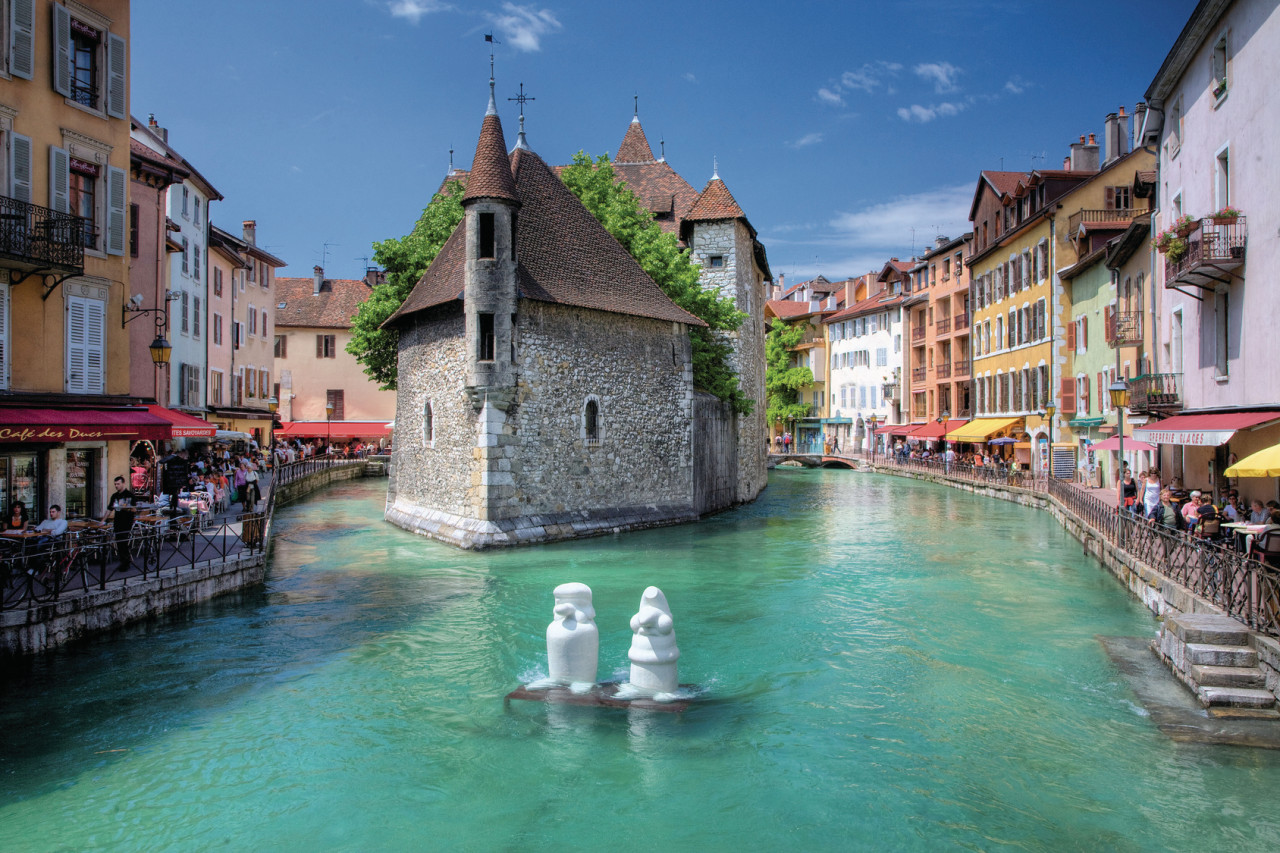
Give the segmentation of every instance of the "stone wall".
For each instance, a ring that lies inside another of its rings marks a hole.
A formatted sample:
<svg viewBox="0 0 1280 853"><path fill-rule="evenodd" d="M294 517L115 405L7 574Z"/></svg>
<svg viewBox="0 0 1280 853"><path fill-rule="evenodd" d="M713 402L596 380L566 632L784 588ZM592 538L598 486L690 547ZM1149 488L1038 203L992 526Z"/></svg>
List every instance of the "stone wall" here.
<svg viewBox="0 0 1280 853"><path fill-rule="evenodd" d="M484 402L478 411L461 387L468 359L460 313L429 315L401 333L399 397L392 483L386 519L400 526L468 548L542 541L693 519L692 387L691 351L687 331L680 324L522 299L514 332L516 390L512 401ZM588 441L584 431L585 407L590 398L599 406L599 441ZM423 406L429 398L433 409L434 441L422 438Z"/></svg>
<svg viewBox="0 0 1280 853"><path fill-rule="evenodd" d="M765 335L763 311L765 296L763 272L756 264L753 248L754 239L747 225L739 220L696 223L692 237L692 252L695 262L701 264L701 282L720 291L721 295L734 299L738 309L749 315L738 331L729 335L733 348L731 364L738 376L741 390L745 396L756 402L752 414L739 416L737 426L738 446L736 452L738 469L736 502L747 502L757 497L767 483L767 426L765 416ZM710 267L709 258L717 255L725 257L724 267Z"/></svg>
<svg viewBox="0 0 1280 853"><path fill-rule="evenodd" d="M730 507L737 504L739 477L738 442L738 424L731 406L708 393L697 392L694 399L693 412L694 469L693 474L694 509L700 516Z"/></svg>

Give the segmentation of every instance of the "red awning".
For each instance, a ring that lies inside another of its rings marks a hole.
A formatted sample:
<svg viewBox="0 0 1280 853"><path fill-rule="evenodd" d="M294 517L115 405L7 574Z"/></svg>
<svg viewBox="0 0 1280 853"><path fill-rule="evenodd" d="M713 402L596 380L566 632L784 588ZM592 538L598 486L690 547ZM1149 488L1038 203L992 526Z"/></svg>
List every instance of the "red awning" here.
<svg viewBox="0 0 1280 853"><path fill-rule="evenodd" d="M918 426L909 433L909 437L927 440L937 439L951 431L965 425L968 421L964 419L952 419L945 422L933 421Z"/></svg>
<svg viewBox="0 0 1280 853"><path fill-rule="evenodd" d="M390 423L380 421L372 422L352 421L321 421L317 422L285 422L283 428L275 431L274 436L279 437L304 438L329 437L337 439L386 437L391 434Z"/></svg>
<svg viewBox="0 0 1280 853"><path fill-rule="evenodd" d="M1119 451L1121 442L1119 436L1113 436L1102 441L1092 444L1089 449L1095 451ZM1126 436L1123 443L1123 449L1130 451L1138 451L1155 452L1157 448L1145 442Z"/></svg>
<svg viewBox="0 0 1280 853"><path fill-rule="evenodd" d="M60 443L69 441L122 440L162 440L170 437L170 423L142 408L95 409L0 408L0 442L41 443Z"/></svg>
<svg viewBox="0 0 1280 853"><path fill-rule="evenodd" d="M878 428L875 432L876 435L904 435L914 429L914 425L888 425Z"/></svg>
<svg viewBox="0 0 1280 853"><path fill-rule="evenodd" d="M1258 428L1280 422L1280 411L1271 410L1259 412L1241 412L1180 415L1135 428L1132 435L1139 440L1154 444L1166 444L1190 446L1217 446L1227 443L1237 430Z"/></svg>
<svg viewBox="0 0 1280 853"><path fill-rule="evenodd" d="M202 419L157 405L150 405L146 407L149 412L167 421L171 424L170 438L213 438L216 432L216 426Z"/></svg>

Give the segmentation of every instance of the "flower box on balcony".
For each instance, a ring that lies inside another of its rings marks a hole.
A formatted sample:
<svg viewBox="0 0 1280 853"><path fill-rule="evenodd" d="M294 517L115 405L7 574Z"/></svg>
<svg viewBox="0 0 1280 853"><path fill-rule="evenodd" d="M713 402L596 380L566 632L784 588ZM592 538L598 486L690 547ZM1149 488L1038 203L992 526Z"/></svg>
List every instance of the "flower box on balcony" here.
<svg viewBox="0 0 1280 853"><path fill-rule="evenodd" d="M1229 225L1235 223L1242 214L1238 209L1228 207L1220 210L1214 213L1210 217L1214 225Z"/></svg>

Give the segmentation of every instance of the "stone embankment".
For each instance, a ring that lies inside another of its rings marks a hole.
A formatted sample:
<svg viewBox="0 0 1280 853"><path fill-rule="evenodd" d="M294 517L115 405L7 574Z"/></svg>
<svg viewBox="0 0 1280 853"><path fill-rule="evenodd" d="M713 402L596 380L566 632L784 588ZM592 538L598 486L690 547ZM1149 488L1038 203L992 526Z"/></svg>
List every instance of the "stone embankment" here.
<svg viewBox="0 0 1280 853"><path fill-rule="evenodd" d="M217 534L199 533L163 546L161 556L149 572L139 569L127 575L91 582L87 579L78 589L65 589L53 596L36 596L0 611L0 657L33 654L104 633L263 582L274 508L337 481L386 474L386 457L365 460L309 460L277 469L269 482L266 498L258 511L216 520Z"/></svg>

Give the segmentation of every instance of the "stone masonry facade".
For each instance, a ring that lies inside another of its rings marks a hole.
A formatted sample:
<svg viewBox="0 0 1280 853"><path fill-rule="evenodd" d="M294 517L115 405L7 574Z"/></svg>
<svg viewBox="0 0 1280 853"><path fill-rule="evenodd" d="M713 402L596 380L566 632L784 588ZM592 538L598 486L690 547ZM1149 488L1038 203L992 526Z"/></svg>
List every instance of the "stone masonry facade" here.
<svg viewBox="0 0 1280 853"><path fill-rule="evenodd" d="M470 361L462 310L442 306L402 330L397 414L396 455L386 517L395 524L462 547L475 548L555 540L696 519L693 500L693 401L691 353L687 330L682 324L525 299L520 301L513 337L516 394L510 403L475 400L463 389ZM588 440L584 427L588 400L598 407L598 440ZM430 432L423 426L428 402L431 410Z"/></svg>
<svg viewBox="0 0 1280 853"><path fill-rule="evenodd" d="M704 285L716 288L722 296L730 297L747 316L739 330L731 336L733 344L732 366L738 375L742 393L756 402L752 414L737 416L738 503L749 502L758 496L767 483L767 428L765 412L765 333L763 321L765 294L764 276L753 257L753 239L746 224L740 220L723 220L712 222L699 222L693 227L691 249L694 262L701 264L701 279ZM723 256L723 266L712 267L710 261L713 256Z"/></svg>

